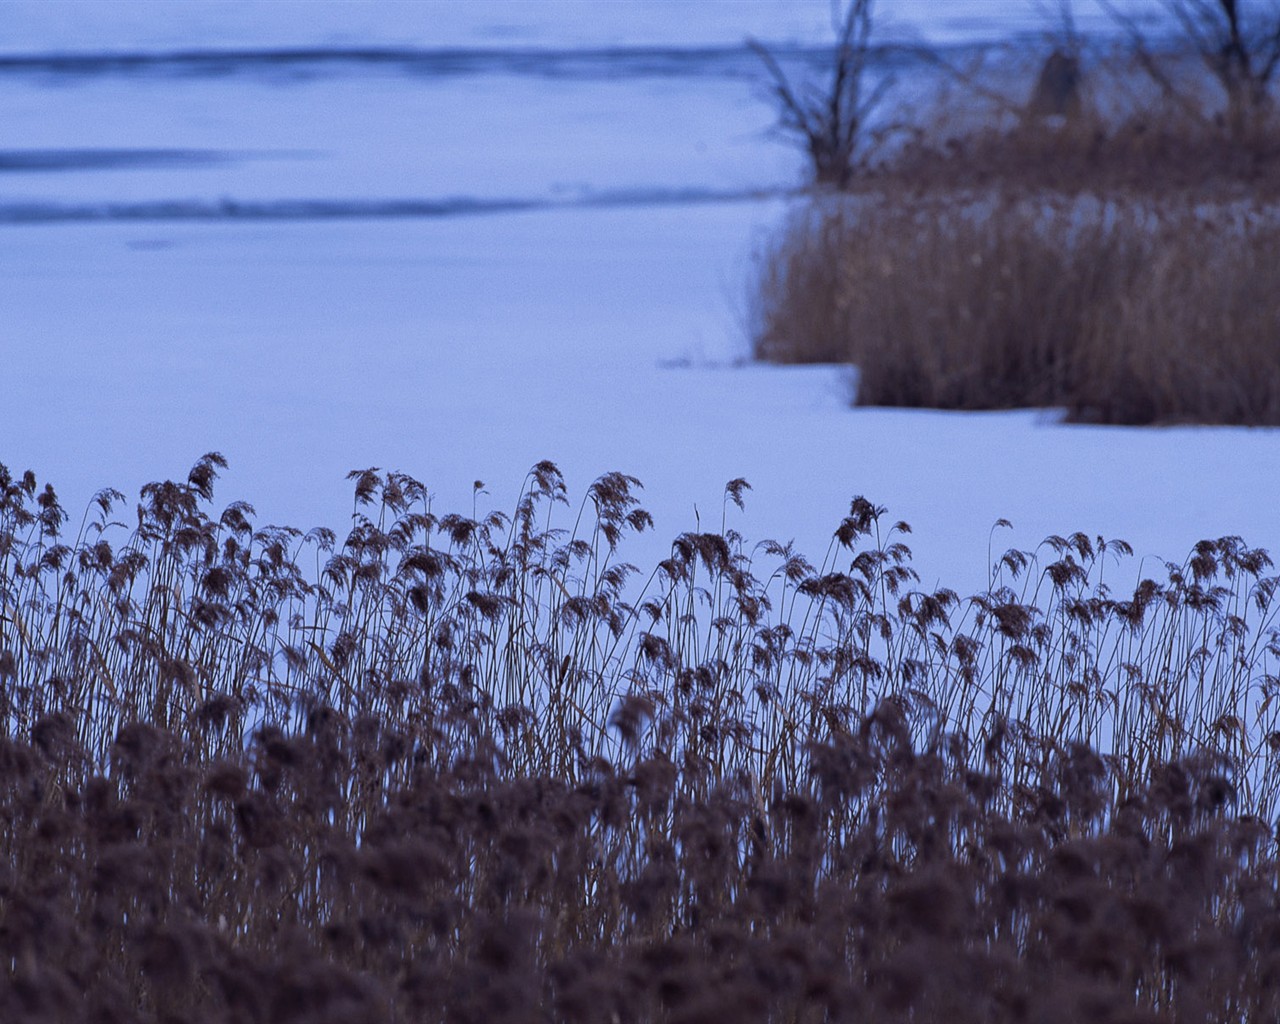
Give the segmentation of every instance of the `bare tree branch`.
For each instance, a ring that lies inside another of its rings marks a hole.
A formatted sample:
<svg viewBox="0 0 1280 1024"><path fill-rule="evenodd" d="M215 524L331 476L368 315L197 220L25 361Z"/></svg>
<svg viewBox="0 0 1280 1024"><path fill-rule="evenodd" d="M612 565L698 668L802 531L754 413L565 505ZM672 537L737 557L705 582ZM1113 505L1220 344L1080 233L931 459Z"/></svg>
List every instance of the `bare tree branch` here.
<svg viewBox="0 0 1280 1024"><path fill-rule="evenodd" d="M1131 53L1139 66L1166 98L1195 120L1204 123L1208 120L1194 99L1178 86L1166 72L1150 49L1145 31L1131 15L1123 11L1111 0L1101 0L1101 6L1126 35Z"/></svg>
<svg viewBox="0 0 1280 1024"><path fill-rule="evenodd" d="M1224 91L1227 105L1227 122L1232 133L1243 131L1271 101L1270 85L1280 63L1280 4L1271 3L1268 10L1260 12L1261 0L1246 9L1246 0L1161 0L1164 7L1176 22L1183 37ZM1103 0L1104 8L1127 35L1132 52L1140 67L1167 97L1175 101L1183 109L1205 120L1186 91L1177 87L1152 54L1142 28L1112 0ZM1253 12L1253 18L1246 18L1247 10Z"/></svg>
<svg viewBox="0 0 1280 1024"><path fill-rule="evenodd" d="M784 71L771 53L757 40L748 38L747 46L759 57L772 78L772 91L781 108L780 126L786 129L808 134L808 125L804 107L793 91Z"/></svg>
<svg viewBox="0 0 1280 1024"><path fill-rule="evenodd" d="M774 54L756 40L748 40L748 45L761 59L771 79L771 91L779 106L779 128L799 138L809 152L816 183L844 188L852 181L859 144L864 140L866 119L893 82L891 78L883 79L868 95L863 88L868 65L874 0L852 0L840 18L838 3L833 4L833 27L836 33L830 80L825 89L813 85L802 95L791 82Z"/></svg>

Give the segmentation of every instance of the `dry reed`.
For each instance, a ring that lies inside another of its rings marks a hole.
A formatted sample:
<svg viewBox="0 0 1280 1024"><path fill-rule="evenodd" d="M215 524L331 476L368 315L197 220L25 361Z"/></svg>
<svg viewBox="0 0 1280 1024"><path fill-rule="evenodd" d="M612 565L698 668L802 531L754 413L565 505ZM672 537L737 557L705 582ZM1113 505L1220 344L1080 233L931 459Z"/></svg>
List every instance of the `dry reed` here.
<svg viewBox="0 0 1280 1024"><path fill-rule="evenodd" d="M973 196L861 197L826 202L798 211L762 262L758 288L756 356L777 362L848 361L858 366L858 404L954 408L1062 407L1072 419L1117 423L1198 422L1280 425L1280 227L1273 216L1247 207L1017 193Z"/></svg>
<svg viewBox="0 0 1280 1024"><path fill-rule="evenodd" d="M902 525L858 497L820 567L776 543L749 548L738 534L682 534L644 586L619 557L629 533L650 526L630 477L610 473L594 483L567 533L554 523L567 491L553 464L535 466L514 515L435 516L416 480L371 469L354 474L358 506L348 536L257 526L242 502L215 514L211 488L222 459L207 455L184 481L147 486L132 530L111 523L120 495L105 491L74 539L53 491L0 470L0 817L0 1016L15 1021L698 1021L733 1015L754 1021L1272 1020L1276 1012L1276 736L1276 581L1266 555L1231 537L1200 544L1185 563L1117 598L1102 575L1124 546L1076 535L998 559L988 590L971 598L916 591ZM746 482L731 482L725 502L741 500Z"/></svg>

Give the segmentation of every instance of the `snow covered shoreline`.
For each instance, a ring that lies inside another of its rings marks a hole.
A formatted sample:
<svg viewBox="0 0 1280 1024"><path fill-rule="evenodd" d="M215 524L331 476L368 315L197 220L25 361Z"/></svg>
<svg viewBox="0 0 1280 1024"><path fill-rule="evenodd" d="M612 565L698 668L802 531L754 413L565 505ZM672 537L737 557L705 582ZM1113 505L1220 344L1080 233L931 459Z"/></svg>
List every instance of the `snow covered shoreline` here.
<svg viewBox="0 0 1280 1024"><path fill-rule="evenodd" d="M626 555L641 564L656 562L681 530L720 528L723 484L738 476L752 482L745 515L730 508L729 524L751 539L790 540L819 561L852 496L863 494L915 528L911 546L924 582L973 591L985 582L989 547L1034 547L1048 533L1084 532L1129 540L1139 556L1180 561L1197 539L1237 533L1253 546L1279 548L1268 469L1280 465L1280 431L1207 428L1122 429L1058 425L1052 412L953 414L850 408L848 371L839 367L777 368L743 365L751 239L782 218L783 204L768 202L689 208L563 212L429 222L238 225L80 225L4 229L10 250L26 254L23 270L4 277L9 346L1 462L53 482L74 514L103 485L134 492L148 480L180 476L206 450L221 450L232 463L217 496L254 503L261 521L341 529L352 505L346 471L377 464L424 480L441 510L470 511L474 480L487 484L480 505L510 512L528 468L543 457L559 463L576 497L600 474L615 469L640 477L657 528ZM1001 517L1016 527L990 534Z"/></svg>

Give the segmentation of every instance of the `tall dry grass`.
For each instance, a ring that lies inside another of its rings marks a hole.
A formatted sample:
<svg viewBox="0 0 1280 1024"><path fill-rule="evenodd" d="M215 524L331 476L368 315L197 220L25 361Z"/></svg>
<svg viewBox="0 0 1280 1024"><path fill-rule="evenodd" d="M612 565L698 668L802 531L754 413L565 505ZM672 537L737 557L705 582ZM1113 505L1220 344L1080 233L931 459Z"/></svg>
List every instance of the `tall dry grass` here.
<svg viewBox="0 0 1280 1024"><path fill-rule="evenodd" d="M733 1015L754 1021L1272 1020L1276 1012L1277 724L1277 580L1266 555L1231 537L1208 542L1131 591L1113 579L1124 545L1076 535L1000 556L981 595L918 591L901 525L857 497L820 566L776 543L751 547L735 532L682 534L645 582L620 560L628 533L649 527L632 478L607 473L574 510L555 466L535 466L513 515L436 515L421 485L400 473L355 472L356 508L348 534L255 526L249 506L211 504L220 457L207 455L184 481L148 485L128 526L113 523L122 496L107 490L72 537L54 491L0 470L0 1016L11 1021L698 1021ZM732 481L725 503L743 500L746 482Z"/></svg>
<svg viewBox="0 0 1280 1024"><path fill-rule="evenodd" d="M1040 738L1136 756L1134 778L1192 748L1231 757L1267 814L1273 800L1263 742L1280 714L1269 702L1276 614L1269 558L1232 537L1201 543L1187 561L1117 598L1103 574L1127 546L1081 535L1048 538L1039 552L1008 551L993 568L990 590L963 600L953 591L918 592L903 523L889 524L882 508L856 497L820 565L770 540L751 548L737 532L680 534L665 559L644 577L618 553L628 534L651 525L631 478L613 472L598 479L560 527L554 510L568 502L564 481L550 462L534 467L514 515L436 515L421 484L401 474L354 473L357 503L348 535L253 524L251 507L237 501L218 514L210 503L220 456L201 459L186 481L147 485L128 529L113 521L119 493L102 492L73 540L54 491L0 472L1 669L6 685L0 710L10 729L22 734L60 714L92 765L108 764L118 731L134 722L194 732L210 757L239 752L257 729L300 730L316 707L336 708L346 719L373 718L412 737L456 707L483 724L514 773L578 780L594 761L654 747L713 766L724 778L746 772L765 789L798 777L808 744L852 725L890 699L926 711L937 727L976 738L1002 721ZM733 481L725 502L742 501L746 483Z"/></svg>
<svg viewBox="0 0 1280 1024"><path fill-rule="evenodd" d="M1119 423L1194 422L1276 425L1280 418L1280 224L1271 213L1248 206L1178 199L1069 197L1020 192L1011 193L875 194L821 202L797 212L762 259L757 294L756 356L778 362L847 361L857 365L859 404L965 409L1062 406L1073 419Z"/></svg>

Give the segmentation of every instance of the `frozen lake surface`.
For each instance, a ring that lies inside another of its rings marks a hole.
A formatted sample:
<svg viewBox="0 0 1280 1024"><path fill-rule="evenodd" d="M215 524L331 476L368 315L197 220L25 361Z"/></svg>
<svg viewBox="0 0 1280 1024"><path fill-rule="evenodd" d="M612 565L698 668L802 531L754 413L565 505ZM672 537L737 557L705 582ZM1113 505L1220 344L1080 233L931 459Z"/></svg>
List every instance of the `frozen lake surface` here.
<svg viewBox="0 0 1280 1024"><path fill-rule="evenodd" d="M0 53L165 51L175 49L292 46L506 46L570 47L739 44L745 34L776 42L823 42L830 39L830 4L823 0L569 0L187 0L114 0L108 5L98 0L0 0L4 29ZM1039 32L1056 6L1033 0L877 0L877 32L885 39L939 42L1000 39L1019 32ZM1099 0L1075 0L1075 18L1083 31L1103 31L1110 25ZM1161 0L1117 0L1123 11L1141 19L1155 16Z"/></svg>
<svg viewBox="0 0 1280 1024"><path fill-rule="evenodd" d="M985 579L992 523L1012 519L993 546L1034 546L1045 534L1079 531L1131 540L1139 555L1181 560L1196 539L1229 533L1280 550L1275 505L1280 433L1270 430L1061 427L1051 412L962 415L849 408L849 371L827 367L783 369L746 365L753 256L782 222L803 169L796 154L769 136L772 114L741 41L744 34L805 47L825 38L828 5L791 2L442 3L132 2L2 0L0 186L0 462L52 481L74 512L107 484L133 493L148 480L182 475L203 451L220 450L232 461L218 498L252 501L262 521L341 527L352 506L346 471L378 464L422 478L442 511L471 508L473 480L486 481L485 505L510 511L527 468L544 457L558 462L577 496L599 473L616 468L642 478L657 534L626 553L647 566L680 530L720 527L723 483L741 475L753 484L746 515L731 509L730 524L753 539L788 539L819 560L852 495L864 494L916 528L911 544L924 581L973 590ZM1007 2L881 2L889 36L955 46L1037 28L1035 6L1011 21Z"/></svg>

